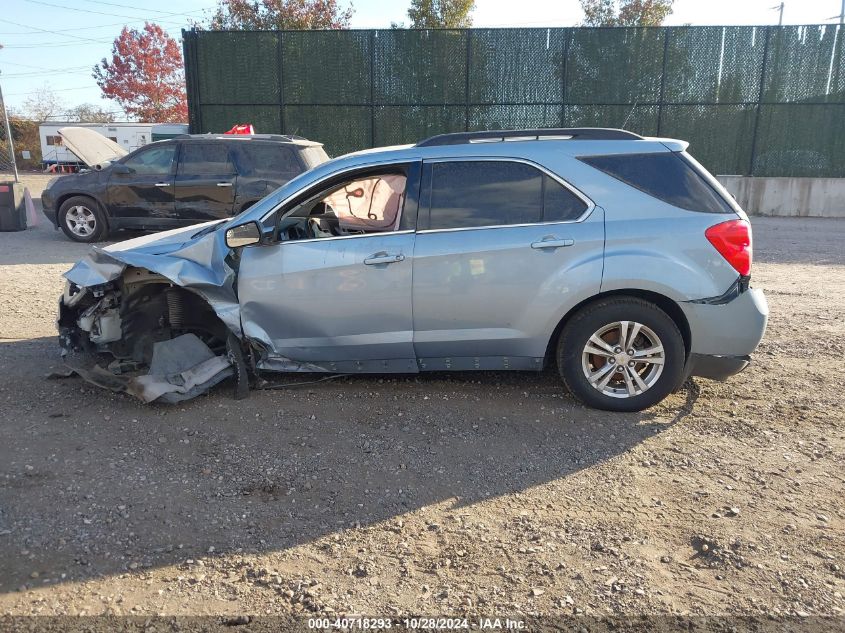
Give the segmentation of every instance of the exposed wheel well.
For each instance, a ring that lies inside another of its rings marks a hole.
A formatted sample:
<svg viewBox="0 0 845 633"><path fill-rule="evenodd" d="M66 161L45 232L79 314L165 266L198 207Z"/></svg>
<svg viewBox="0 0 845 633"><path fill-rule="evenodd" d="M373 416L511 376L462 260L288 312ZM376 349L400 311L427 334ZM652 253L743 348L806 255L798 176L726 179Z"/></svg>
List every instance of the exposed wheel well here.
<svg viewBox="0 0 845 633"><path fill-rule="evenodd" d="M563 329L568 321L580 310L585 306L608 297L631 296L648 301L656 305L669 315L678 327L684 340L685 354L689 356L691 345L691 333L689 324L683 312L674 300L655 292L637 289L621 289L601 293L585 300L575 306L566 313L556 327L549 341L546 352L546 360L554 359L558 340Z"/></svg>
<svg viewBox="0 0 845 633"><path fill-rule="evenodd" d="M124 294L120 307L123 333L122 339L114 344L112 352L117 356L130 357L149 363L152 353L152 345L157 341L172 338L182 333L191 332L198 335L213 349L225 346L229 331L203 297L186 289L158 281L151 275L149 279L123 286Z"/></svg>

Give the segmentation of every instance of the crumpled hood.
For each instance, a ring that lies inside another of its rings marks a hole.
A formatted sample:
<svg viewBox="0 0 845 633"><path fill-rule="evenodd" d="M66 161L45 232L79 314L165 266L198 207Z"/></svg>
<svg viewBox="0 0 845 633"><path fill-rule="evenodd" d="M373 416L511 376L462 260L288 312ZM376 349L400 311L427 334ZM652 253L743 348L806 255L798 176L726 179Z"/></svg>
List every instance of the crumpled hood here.
<svg viewBox="0 0 845 633"><path fill-rule="evenodd" d="M58 133L62 138L66 147L91 168L98 169L104 163L116 160L128 154L127 150L108 138L91 129L83 127L65 127L58 129Z"/></svg>
<svg viewBox="0 0 845 633"><path fill-rule="evenodd" d="M169 253L183 245L201 239L192 237L208 227L228 221L226 220L215 220L207 222L149 234L115 243L101 249L108 253L120 253L128 251L151 254L164 254Z"/></svg>
<svg viewBox="0 0 845 633"><path fill-rule="evenodd" d="M64 277L78 286L87 287L101 285L119 278L128 266L145 269L163 276L176 285L200 294L235 335L241 336L239 304L234 289L235 273L227 260L231 252L225 243L225 231L212 231L196 238L192 237L210 225L226 221L214 221L135 238L106 247L92 247L91 252L65 273Z"/></svg>

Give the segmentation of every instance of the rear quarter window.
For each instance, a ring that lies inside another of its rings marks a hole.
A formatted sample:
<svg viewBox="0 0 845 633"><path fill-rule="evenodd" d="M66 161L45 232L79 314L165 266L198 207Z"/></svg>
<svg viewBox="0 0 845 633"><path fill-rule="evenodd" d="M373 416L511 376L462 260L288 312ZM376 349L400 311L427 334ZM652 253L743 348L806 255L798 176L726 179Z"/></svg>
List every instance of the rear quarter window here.
<svg viewBox="0 0 845 633"><path fill-rule="evenodd" d="M579 157L581 161L651 196L674 206L691 211L713 213L732 213L733 209L728 204L681 155L675 152L661 152L662 153L608 155Z"/></svg>

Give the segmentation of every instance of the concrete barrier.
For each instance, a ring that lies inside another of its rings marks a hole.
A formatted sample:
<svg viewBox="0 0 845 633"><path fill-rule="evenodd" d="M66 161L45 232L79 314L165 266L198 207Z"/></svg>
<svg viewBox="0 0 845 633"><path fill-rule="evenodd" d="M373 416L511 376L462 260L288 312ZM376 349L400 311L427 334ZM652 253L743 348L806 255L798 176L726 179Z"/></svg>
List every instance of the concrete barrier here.
<svg viewBox="0 0 845 633"><path fill-rule="evenodd" d="M824 217L845 218L845 178L754 177L734 176L716 176L720 183L735 197L738 202L749 214L756 215L791 217Z"/></svg>

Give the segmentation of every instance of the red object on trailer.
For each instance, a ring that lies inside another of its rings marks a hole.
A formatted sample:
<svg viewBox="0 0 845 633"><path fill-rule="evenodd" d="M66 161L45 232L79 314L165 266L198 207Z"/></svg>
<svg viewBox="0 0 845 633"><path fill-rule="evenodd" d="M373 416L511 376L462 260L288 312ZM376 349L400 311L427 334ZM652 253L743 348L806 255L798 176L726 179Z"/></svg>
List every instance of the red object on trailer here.
<svg viewBox="0 0 845 633"><path fill-rule="evenodd" d="M233 126L230 130L224 133L228 135L250 135L255 134L254 128L252 124L237 124Z"/></svg>

